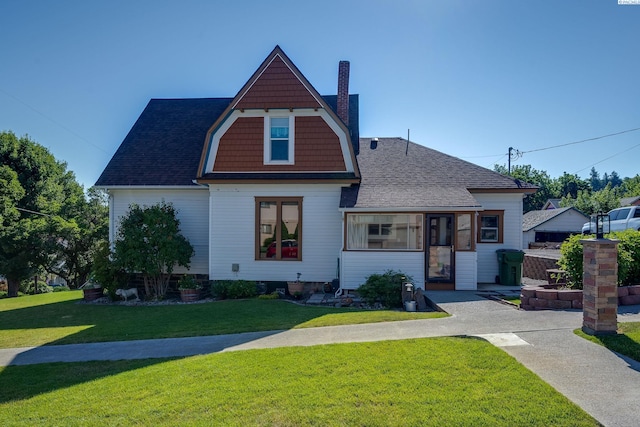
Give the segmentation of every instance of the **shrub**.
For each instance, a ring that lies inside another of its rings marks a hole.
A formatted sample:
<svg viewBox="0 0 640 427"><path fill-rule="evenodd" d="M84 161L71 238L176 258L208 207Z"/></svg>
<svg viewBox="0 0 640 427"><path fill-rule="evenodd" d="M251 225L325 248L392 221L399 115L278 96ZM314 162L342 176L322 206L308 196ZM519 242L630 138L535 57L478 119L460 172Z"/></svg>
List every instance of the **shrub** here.
<svg viewBox="0 0 640 427"><path fill-rule="evenodd" d="M628 229L623 231L612 233L611 237L620 240L618 247L619 279L623 279L625 284L640 284L640 234L637 230Z"/></svg>
<svg viewBox="0 0 640 427"><path fill-rule="evenodd" d="M194 253L194 249L190 242L180 233L180 221L177 216L177 212L171 203L163 202L154 205L142 207L135 204L131 205L128 213L120 219L120 224L114 246L114 252L113 257L116 263L129 273L142 273L146 295L152 295L157 299L163 299L168 289L171 276L175 267L180 266L189 268L191 258Z"/></svg>
<svg viewBox="0 0 640 427"><path fill-rule="evenodd" d="M618 248L618 285L622 286L636 283L640 283L640 233L634 230L624 230L624 231L607 234L606 238L614 239L619 241ZM586 237L579 235L574 235L565 241L560 248L561 257L558 261L559 267L567 272L567 283L570 288L582 289L583 285L582 277L583 273L583 245L579 242Z"/></svg>
<svg viewBox="0 0 640 427"><path fill-rule="evenodd" d="M65 285L63 286L58 286L52 287L52 291L55 292L71 291L69 290L71 289L67 286Z"/></svg>
<svg viewBox="0 0 640 427"><path fill-rule="evenodd" d="M220 280L212 282L211 289L214 296L220 299L237 299L254 297L257 293L256 283L254 281L238 280Z"/></svg>
<svg viewBox="0 0 640 427"><path fill-rule="evenodd" d="M20 291L25 294L31 294L35 293L34 284L33 279L23 280L20 284ZM48 286L45 281L39 280L37 282L37 293L48 293L53 292L52 287Z"/></svg>
<svg viewBox="0 0 640 427"><path fill-rule="evenodd" d="M567 273L567 286L576 289L582 289L583 283L583 246L580 241L585 237L581 235L573 235L563 242L560 248L560 252L561 256L558 262L559 267Z"/></svg>
<svg viewBox="0 0 640 427"><path fill-rule="evenodd" d="M115 293L118 288L122 287L126 288L126 286L121 286L126 284L127 280L127 276L125 272L116 265L111 259L112 255L108 241L102 241L93 256L91 275L91 279L99 284L105 289L112 300L116 299Z"/></svg>
<svg viewBox="0 0 640 427"><path fill-rule="evenodd" d="M260 295L259 294L258 299L269 300L279 299L280 295L279 296L278 292L271 292L273 293Z"/></svg>
<svg viewBox="0 0 640 427"><path fill-rule="evenodd" d="M202 289L202 286L196 280L194 276L185 274L177 282L179 291L180 290L187 289Z"/></svg>
<svg viewBox="0 0 640 427"><path fill-rule="evenodd" d="M358 294L364 298L367 303L372 304L378 302L387 307L402 307L402 283L414 281L411 277L406 275L401 272L392 270L388 270L382 274L373 274L368 277L365 283L358 288Z"/></svg>

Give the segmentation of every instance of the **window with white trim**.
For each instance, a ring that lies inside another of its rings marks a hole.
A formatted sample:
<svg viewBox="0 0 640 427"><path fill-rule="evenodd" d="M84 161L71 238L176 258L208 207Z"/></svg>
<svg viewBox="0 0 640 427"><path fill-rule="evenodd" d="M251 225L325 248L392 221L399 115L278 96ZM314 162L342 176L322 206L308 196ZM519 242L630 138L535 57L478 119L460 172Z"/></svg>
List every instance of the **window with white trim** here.
<svg viewBox="0 0 640 427"><path fill-rule="evenodd" d="M503 243L503 233L504 211L484 211L479 214L478 219L478 242L483 243Z"/></svg>
<svg viewBox="0 0 640 427"><path fill-rule="evenodd" d="M295 121L293 116L270 116L265 116L265 136L264 159L264 164L294 164L294 125Z"/></svg>

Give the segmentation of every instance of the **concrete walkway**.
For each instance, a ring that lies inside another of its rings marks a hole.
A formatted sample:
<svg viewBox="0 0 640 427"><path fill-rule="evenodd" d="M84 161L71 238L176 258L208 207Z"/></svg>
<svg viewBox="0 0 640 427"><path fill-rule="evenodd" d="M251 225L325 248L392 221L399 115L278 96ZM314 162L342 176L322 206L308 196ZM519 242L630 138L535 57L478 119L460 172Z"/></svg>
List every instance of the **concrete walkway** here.
<svg viewBox="0 0 640 427"><path fill-rule="evenodd" d="M0 349L0 366L32 364L54 362L78 362L82 361L179 357L220 352L289 346L308 346L334 343L361 342L442 336L469 335L479 336L501 348L585 410L605 426L640 426L640 363L624 357L574 335L572 331L582 325L582 311L521 311L507 305L481 297L474 291L432 291L427 294L430 299L452 316L448 318L302 329L260 332L214 336L36 347L28 348ZM640 321L640 306L620 307L618 321Z"/></svg>

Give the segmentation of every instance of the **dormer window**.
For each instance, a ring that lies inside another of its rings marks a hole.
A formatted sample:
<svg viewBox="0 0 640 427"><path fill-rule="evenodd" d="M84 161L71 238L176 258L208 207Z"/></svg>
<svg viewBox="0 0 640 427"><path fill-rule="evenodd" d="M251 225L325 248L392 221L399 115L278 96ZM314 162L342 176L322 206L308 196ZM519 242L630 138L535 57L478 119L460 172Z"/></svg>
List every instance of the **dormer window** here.
<svg viewBox="0 0 640 427"><path fill-rule="evenodd" d="M294 164L294 116L265 116L265 136L264 159L264 164Z"/></svg>

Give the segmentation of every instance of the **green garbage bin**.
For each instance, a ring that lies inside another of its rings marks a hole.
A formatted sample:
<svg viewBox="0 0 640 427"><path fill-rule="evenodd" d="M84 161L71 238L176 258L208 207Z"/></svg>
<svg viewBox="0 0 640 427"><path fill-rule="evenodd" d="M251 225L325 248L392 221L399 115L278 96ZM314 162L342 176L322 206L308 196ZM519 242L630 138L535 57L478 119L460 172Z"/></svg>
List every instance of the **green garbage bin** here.
<svg viewBox="0 0 640 427"><path fill-rule="evenodd" d="M499 276L500 284L510 286L518 286L521 284L522 274L522 266L524 259L524 253L522 250L510 249L500 249L496 251L499 265Z"/></svg>

